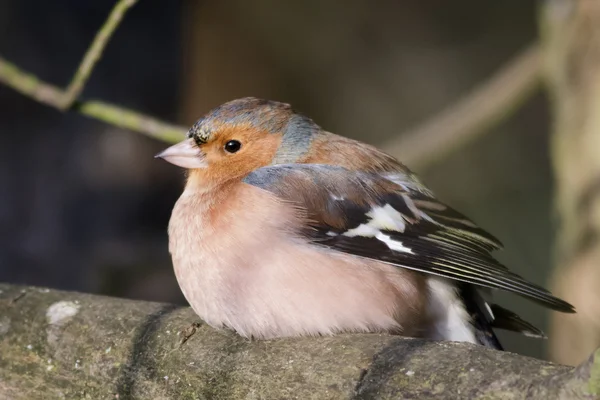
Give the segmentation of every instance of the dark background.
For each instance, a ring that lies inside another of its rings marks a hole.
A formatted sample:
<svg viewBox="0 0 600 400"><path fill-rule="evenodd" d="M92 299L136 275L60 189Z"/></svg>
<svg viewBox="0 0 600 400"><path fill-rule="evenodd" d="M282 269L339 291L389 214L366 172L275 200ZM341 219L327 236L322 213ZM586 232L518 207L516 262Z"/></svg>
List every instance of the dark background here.
<svg viewBox="0 0 600 400"><path fill-rule="evenodd" d="M237 97L251 95L289 102L331 131L378 145L427 119L495 72L501 65L534 41L537 35L535 2L523 1L482 2L477 0L394 1L338 0L283 2L274 0L238 1L173 1L141 0L126 16L84 90L84 97L100 99L150 114L162 119L188 125L214 106ZM171 270L166 231L170 211L182 188L183 172L152 158L165 145L136 133L124 131L74 113L62 114L0 85L0 281L30 284L140 299L184 303ZM551 264L553 230L552 215L552 181L548 152L549 120L547 99L539 93L511 118L444 159L417 169L426 183L443 199L501 239L507 248L497 256L517 272L537 283L547 285ZM0 0L0 55L44 80L65 87L89 44L115 2L111 0L80 1ZM516 296L500 294L500 302L545 328L548 312ZM509 350L543 358L544 342L508 334L502 336Z"/></svg>

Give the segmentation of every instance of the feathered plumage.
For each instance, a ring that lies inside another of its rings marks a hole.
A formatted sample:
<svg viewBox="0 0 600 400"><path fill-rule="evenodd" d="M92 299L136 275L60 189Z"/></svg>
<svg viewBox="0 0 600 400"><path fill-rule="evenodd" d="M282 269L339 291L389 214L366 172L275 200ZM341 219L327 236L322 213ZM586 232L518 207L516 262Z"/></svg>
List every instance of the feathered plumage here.
<svg viewBox="0 0 600 400"><path fill-rule="evenodd" d="M480 286L511 291L534 300L547 307L564 312L574 311L571 305L553 296L546 289L528 282L495 260L489 253L493 250L501 248L501 243L464 216L433 198L410 190L377 174L349 171L342 167L314 164L285 164L261 168L248 175L243 181L275 194L281 199L294 204L305 216L305 226L302 230L307 239L318 245L357 256L364 257L398 266Z"/></svg>
<svg viewBox="0 0 600 400"><path fill-rule="evenodd" d="M245 336L270 337L350 331L384 331L438 339L467 341L501 349L492 328L508 329L543 338L543 333L513 313L489 301L490 289L508 290L557 311L574 312L573 307L541 287L525 280L494 259L490 253L502 247L499 241L462 214L439 201L408 168L390 156L369 145L326 132L308 118L297 113L285 104L250 98L229 102L210 112L190 129L189 139L158 156L191 170L185 192L176 205L170 225L170 245L177 278L188 301L200 316L216 326L229 326Z"/></svg>

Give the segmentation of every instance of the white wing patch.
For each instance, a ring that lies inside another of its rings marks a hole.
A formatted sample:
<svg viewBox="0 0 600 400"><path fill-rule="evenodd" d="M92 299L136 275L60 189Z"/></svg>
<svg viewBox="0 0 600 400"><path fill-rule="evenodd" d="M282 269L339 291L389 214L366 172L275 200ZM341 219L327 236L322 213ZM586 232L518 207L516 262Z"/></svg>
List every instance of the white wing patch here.
<svg viewBox="0 0 600 400"><path fill-rule="evenodd" d="M352 237L359 236L370 237L374 237L379 231L368 223L366 224L361 224L357 227L349 230L343 233L344 236Z"/></svg>
<svg viewBox="0 0 600 400"><path fill-rule="evenodd" d="M401 213L399 212L387 203L384 207L375 207L366 215L372 218L369 223L376 227L380 229L384 229L393 231L404 232L405 228L405 221Z"/></svg>
<svg viewBox="0 0 600 400"><path fill-rule="evenodd" d="M391 250L408 253L413 254L414 254L410 248L406 247L399 241L391 239L391 237L380 232L376 236L375 234L375 238L385 243Z"/></svg>
<svg viewBox="0 0 600 400"><path fill-rule="evenodd" d="M382 207L380 206L372 208L366 215L371 218L369 222L360 225L343 233L344 236L351 237L359 236L368 237L373 237L383 242L392 250L413 254L411 249L403 245L401 241L393 239L380 231L385 230L400 232L404 232L406 227L406 223L401 213L395 210L391 205L387 204Z"/></svg>

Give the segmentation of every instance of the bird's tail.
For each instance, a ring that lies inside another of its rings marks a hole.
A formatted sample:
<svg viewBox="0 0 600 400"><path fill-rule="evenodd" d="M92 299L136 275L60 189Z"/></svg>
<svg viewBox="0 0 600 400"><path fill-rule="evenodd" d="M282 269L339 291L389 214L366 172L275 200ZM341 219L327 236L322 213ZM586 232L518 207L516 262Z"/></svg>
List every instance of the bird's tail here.
<svg viewBox="0 0 600 400"><path fill-rule="evenodd" d="M546 338L543 332L530 323L524 320L515 313L496 304L492 304L487 302L477 288L471 285L461 285L459 293L464 302L466 310L471 317L471 322L474 328L477 341L482 345L499 350L504 350L492 328L502 329L517 332L530 337L542 338Z"/></svg>
<svg viewBox="0 0 600 400"><path fill-rule="evenodd" d="M494 320L492 324L493 328L503 329L520 333L526 336L537 338L546 339L546 335L539 329L530 323L524 320L515 313L496 304L490 304L491 310L494 316Z"/></svg>

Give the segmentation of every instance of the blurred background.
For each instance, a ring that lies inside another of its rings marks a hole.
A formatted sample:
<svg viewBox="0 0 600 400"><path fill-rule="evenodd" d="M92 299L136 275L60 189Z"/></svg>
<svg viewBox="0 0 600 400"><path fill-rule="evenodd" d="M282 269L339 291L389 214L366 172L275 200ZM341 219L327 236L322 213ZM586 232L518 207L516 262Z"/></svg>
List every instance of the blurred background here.
<svg viewBox="0 0 600 400"><path fill-rule="evenodd" d="M497 71L500 66L535 41L538 34L536 3L532 1L414 0L369 2L365 0L314 0L283 2L274 0L141 1L129 12L114 36L82 96L100 99L187 126L214 106L237 97L254 96L289 102L328 130L383 147L393 138L432 116ZM173 205L182 190L183 171L152 158L166 144L71 113L64 115L0 85L0 281L36 285L132 298L185 304L174 277L167 249L166 227ZM413 167L442 200L463 212L503 241L507 249L496 255L514 270L534 282L547 286L552 268L552 200L553 184L549 156L550 118L547 97L540 91L509 119L447 157ZM44 80L65 87L86 49L113 6L113 1L82 1L0 0L0 55ZM549 312L521 298L500 293L500 303L545 329ZM509 350L545 359L546 342L509 334L500 335Z"/></svg>

